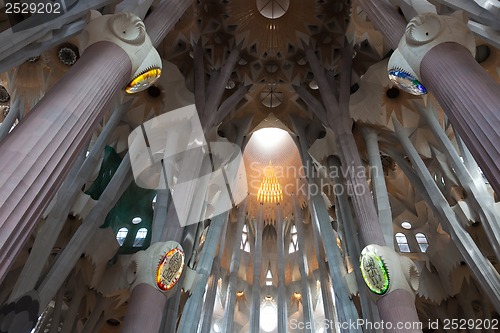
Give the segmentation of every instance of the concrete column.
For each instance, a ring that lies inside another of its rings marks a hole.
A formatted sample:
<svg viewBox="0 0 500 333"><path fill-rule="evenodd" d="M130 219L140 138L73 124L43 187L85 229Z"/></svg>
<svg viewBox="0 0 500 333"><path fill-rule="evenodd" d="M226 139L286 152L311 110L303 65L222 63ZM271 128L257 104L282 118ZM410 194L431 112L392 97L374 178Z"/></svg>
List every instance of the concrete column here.
<svg viewBox="0 0 500 333"><path fill-rule="evenodd" d="M75 322L80 306L82 300L84 296L86 291L88 290L84 283L81 281L78 285L77 289L74 293L65 317L61 331L61 333L70 333L74 332L74 328Z"/></svg>
<svg viewBox="0 0 500 333"><path fill-rule="evenodd" d="M223 332L230 333L234 331L234 316L236 300L238 273L241 260L241 251L240 247L243 228L245 224L248 199L245 199L245 201L241 203L238 209L238 213L235 240L232 253L232 258L230 267L228 287L226 297L226 303L223 321Z"/></svg>
<svg viewBox="0 0 500 333"><path fill-rule="evenodd" d="M160 3L144 21L146 28L148 34L154 47L158 47L170 30L174 28L175 25L193 2L193 0L162 0Z"/></svg>
<svg viewBox="0 0 500 333"><path fill-rule="evenodd" d="M359 0L359 4L363 9L377 30L382 33L386 41L392 49L396 49L404 33L407 23L403 15L399 14L397 7L392 5L388 0Z"/></svg>
<svg viewBox="0 0 500 333"><path fill-rule="evenodd" d="M94 307L81 332L82 333L93 333L97 331L95 329L105 309L108 304L109 300L105 298L102 294L98 293L97 295L97 299L95 307ZM125 330L122 331L125 332Z"/></svg>
<svg viewBox="0 0 500 333"><path fill-rule="evenodd" d="M84 220L69 242L60 254L54 264L41 283L38 289L40 300L40 308L42 309L48 304L69 274L85 249L91 240L95 230L103 224L106 216L132 181L130 159L127 153L121 163L108 185L105 189L97 203Z"/></svg>
<svg viewBox="0 0 500 333"><path fill-rule="evenodd" d="M491 246L495 253L497 259L500 259L500 246L498 242L500 238L500 220L495 211L493 198L484 186L478 186L464 164L461 160L455 148L438 121L431 109L420 109L420 113L424 116L428 124L438 141L444 149L443 150L449 161L460 183L469 194L470 202L474 205L481 218L482 224ZM482 177L478 175L480 179L476 181L482 185L483 181ZM476 174L479 173L476 166Z"/></svg>
<svg viewBox="0 0 500 333"><path fill-rule="evenodd" d="M449 118L457 132L463 139L486 176L495 192L500 193L500 148L495 144L499 141L500 131L500 117L497 111L500 104L499 84L477 63L472 55L461 45L454 43L443 43L432 48L424 57L420 65L420 72L423 84L436 98ZM376 27L383 35L393 49L397 48L406 28L406 21L400 16L398 17L397 9L385 0L360 0L360 4Z"/></svg>
<svg viewBox="0 0 500 333"><path fill-rule="evenodd" d="M0 181L0 282L4 277L17 253L30 235L37 221L57 190L78 154L89 139L97 123L109 106L113 96L127 84L131 74L131 61L126 52L115 44L108 42L99 42L88 47L79 60L68 72L42 99L33 109L23 123L0 143L0 153L3 157L0 162L1 173ZM95 84L97 77L100 84Z"/></svg>
<svg viewBox="0 0 500 333"><path fill-rule="evenodd" d="M338 318L340 322L356 321L359 317L356 308L350 298L347 283L344 277L346 273L345 267L336 240L330 221L329 215L323 199L320 194L312 194L309 199L309 203L312 219L312 227L316 229L315 233L322 236L334 291L336 297L337 311ZM298 147L302 160L303 165L313 165L311 157L307 153L308 147L304 135L299 134ZM347 332L361 332L361 329L349 328ZM309 177L308 181L313 184L316 180Z"/></svg>
<svg viewBox="0 0 500 333"><path fill-rule="evenodd" d="M202 317L198 328L198 332L203 333L210 333L212 328L212 320L216 297L217 295L218 284L220 268L220 264L219 255L214 259L214 263L212 267L212 271L211 275L208 280L208 285L206 293L205 300L202 313Z"/></svg>
<svg viewBox="0 0 500 333"><path fill-rule="evenodd" d="M178 331L181 332L195 332L197 328L201 313L203 302L203 298L208 279L210 274L222 231L227 226L228 212L225 212L212 219L196 270L199 275L199 278L193 290L184 307L182 316Z"/></svg>
<svg viewBox="0 0 500 333"><path fill-rule="evenodd" d="M115 109L103 130L93 145L81 166L76 166L65 181L59 190L57 196L57 200L55 204L37 235L30 254L16 283L11 294L10 299L16 299L30 290L34 289L39 279L43 269L57 240L66 220L72 205L81 191L82 186L89 178L99 162L100 157L109 138L120 121L122 116L128 108L129 102Z"/></svg>
<svg viewBox="0 0 500 333"><path fill-rule="evenodd" d="M65 291L63 286L58 292L56 296L54 306L54 310L52 316L51 329L50 327L49 333L57 333L59 327L61 323L61 316L62 308L64 300L64 293Z"/></svg>
<svg viewBox="0 0 500 333"><path fill-rule="evenodd" d="M158 316L158 309L163 309L166 301L166 296L153 286L144 283L138 285L133 289L129 304L121 332L125 333L148 332L155 333L159 331L161 321L161 317Z"/></svg>
<svg viewBox="0 0 500 333"><path fill-rule="evenodd" d="M335 189L340 188L342 189L335 193L336 197L336 205L337 217L341 217L340 223L344 228L344 240L347 246L350 257L352 261L357 285L358 285L361 307L364 319L374 322L379 322L380 320L377 308L374 303L369 297L367 289L362 287L364 283L359 265L359 255L362 250L360 246L358 236L347 193L343 190L346 186L345 181L340 173L331 172L332 180L336 186ZM340 167L340 160L334 156L330 156L327 161L330 170L333 168L338 170ZM366 329L366 332L374 332L374 330ZM391 233L391 240L393 237Z"/></svg>
<svg viewBox="0 0 500 333"><path fill-rule="evenodd" d="M470 235L459 222L455 213L451 208L438 187L422 159L409 139L406 135L400 123L394 119L395 132L420 179L421 179L424 187L441 220L444 228L450 235L465 261L473 273L478 283L485 293L489 295L493 305L497 311L500 311L500 276L491 263L483 255Z"/></svg>
<svg viewBox="0 0 500 333"><path fill-rule="evenodd" d="M260 324L261 286L261 276L262 254L262 244L264 224L263 206L262 202L259 207L258 217L256 221L255 230L256 230L255 241L255 249L253 255L254 262L253 263L253 275L252 294L252 298L250 314L250 333L260 333Z"/></svg>
<svg viewBox="0 0 500 333"><path fill-rule="evenodd" d="M305 251L306 247L306 243L305 241L306 235L304 231L303 214L295 195L292 197L293 202L294 218L295 225L297 229L298 249L297 253L298 257L299 273L300 271L301 279L300 284L301 284L303 319L304 323L310 323L310 325L303 329L305 333L309 332L311 333L315 331L313 314L312 311L312 303L308 276L307 253L310 251Z"/></svg>
<svg viewBox="0 0 500 333"><path fill-rule="evenodd" d="M385 242L390 248L394 248L393 235L393 227L392 214L385 179L384 172L380 156L380 150L378 142L378 134L372 129L365 127L362 131L366 146L370 165L372 190L374 199L378 214L379 221L381 226Z"/></svg>
<svg viewBox="0 0 500 333"><path fill-rule="evenodd" d="M421 72L422 80L427 89L433 94L449 118L455 129L467 146L496 193L500 193L500 148L498 144L500 140L500 114L498 110L500 103L500 86L477 62L466 48L456 43L443 43L431 49L424 57L421 63Z"/></svg>
<svg viewBox="0 0 500 333"><path fill-rule="evenodd" d="M277 249L277 261L278 283L278 332L283 333L288 333L288 317L287 298L285 280L285 245L284 247L285 242L284 237L285 221L283 220L281 208L278 203L276 210L276 215L277 243L276 241Z"/></svg>
<svg viewBox="0 0 500 333"><path fill-rule="evenodd" d="M327 265L325 261L325 254L323 242L323 238L320 236L318 228L317 229L313 224L311 228L312 229L314 238L314 245L315 249L316 257L318 264L320 275L321 290L323 302L323 307L325 318L329 323L337 323L338 319L336 307L334 303L334 297L332 287L332 283L331 278L327 271ZM329 325L324 332L328 333L334 333L335 329ZM315 216L311 216L311 221L314 221Z"/></svg>
<svg viewBox="0 0 500 333"><path fill-rule="evenodd" d="M344 91L341 92L342 102L339 102L331 89L325 74L324 69L314 51L310 46L306 46L305 52L312 71L313 71L315 79L318 84L321 96L326 110L330 128L333 130L335 142L339 150L339 155L343 166L342 170L346 175L346 179L348 183L348 189L355 194L352 198L353 207L355 212L363 245L374 244L385 245L385 241L372 198L367 184L366 177L363 172L364 169L352 131L352 121L345 106L346 104Z"/></svg>

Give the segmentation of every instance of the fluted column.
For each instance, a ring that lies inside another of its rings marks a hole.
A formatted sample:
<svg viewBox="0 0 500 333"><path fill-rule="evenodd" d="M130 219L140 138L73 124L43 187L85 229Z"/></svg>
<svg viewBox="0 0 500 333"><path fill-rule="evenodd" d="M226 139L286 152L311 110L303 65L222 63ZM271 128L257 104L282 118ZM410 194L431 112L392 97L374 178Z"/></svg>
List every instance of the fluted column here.
<svg viewBox="0 0 500 333"><path fill-rule="evenodd" d="M500 116L497 109L500 104L499 84L477 63L472 55L461 45L454 43L444 43L434 47L424 56L420 65L420 73L423 84L436 98L451 121L458 134L461 136L486 176L495 192L500 193L500 148L495 143L499 141L500 133ZM397 9L385 0L360 0L360 4L376 27L383 35L393 49L397 47L405 32L406 22L400 15L398 19Z"/></svg>
<svg viewBox="0 0 500 333"><path fill-rule="evenodd" d="M255 239L255 249L253 255L254 262L253 263L253 276L252 295L252 299L250 317L250 333L260 333L260 324L261 286L261 274L262 252L262 236L264 225L263 206L262 202L259 207L258 217L256 221L256 224L255 228L256 232Z"/></svg>
<svg viewBox="0 0 500 333"><path fill-rule="evenodd" d="M43 269L57 240L66 220L72 205L81 192L81 188L91 175L99 161L99 158L102 154L105 146L114 129L118 124L129 104L127 103L115 109L107 123L86 157L81 166L76 166L76 172L71 172L59 190L57 196L57 200L53 208L37 235L30 254L16 283L11 294L10 299L16 299L35 287L39 279Z"/></svg>
<svg viewBox="0 0 500 333"><path fill-rule="evenodd" d="M97 203L84 220L69 242L60 254L52 267L43 280L38 288L40 300L40 308L42 309L48 304L69 274L85 249L89 244L96 229L102 225L108 213L132 181L130 159L127 153L121 163L111 180L99 199Z"/></svg>
<svg viewBox="0 0 500 333"><path fill-rule="evenodd" d="M158 308L163 309L167 297L157 289L145 282L134 287L129 303L122 330L123 333L150 332L158 332L161 324L161 317L157 317Z"/></svg>
<svg viewBox="0 0 500 333"><path fill-rule="evenodd" d="M466 48L456 43L443 43L431 49L424 57L421 63L421 72L422 80L427 89L433 94L449 118L454 128L464 141L496 193L500 194L500 148L498 144L500 140L500 114L499 110L500 100L500 86L477 62Z"/></svg>
<svg viewBox="0 0 500 333"><path fill-rule="evenodd" d="M193 0L162 0L160 3L145 20L146 31L147 31L151 39L151 41L154 47L158 47L170 30L174 28L175 25L193 2Z"/></svg>
<svg viewBox="0 0 500 333"><path fill-rule="evenodd" d="M407 23L404 17L399 13L397 8L391 4L390 4L388 0L359 0L360 5L366 13L370 20L378 31L382 33L389 45L391 49L396 49L404 33Z"/></svg>
<svg viewBox="0 0 500 333"><path fill-rule="evenodd" d="M306 235L304 231L303 218L303 213L294 194L293 199L294 219L295 225L297 229L298 249L297 253L298 257L299 273L300 271L301 279L300 284L301 284L303 319L304 323L311 323L304 328L304 332L314 332L314 323L312 311L312 303L308 278L307 254L306 247L306 243L305 241Z"/></svg>
<svg viewBox="0 0 500 333"><path fill-rule="evenodd" d="M363 135L367 149L370 168L371 181L374 200L377 208L378 216L382 230L386 245L394 249L393 234L394 234L393 229L392 214L385 179L384 172L381 160L377 133L372 129L366 127L361 130Z"/></svg>
<svg viewBox="0 0 500 333"><path fill-rule="evenodd" d="M240 249L242 233L245 223L247 204L249 199L245 199L238 209L238 213L235 240L232 253L232 258L230 266L229 279L226 297L226 302L223 321L223 332L230 333L234 331L234 316L236 300L238 273L241 260L241 249Z"/></svg>
<svg viewBox="0 0 500 333"><path fill-rule="evenodd" d="M54 195L84 144L89 140L93 130L109 105L114 94L125 86L130 77L131 63L129 56L117 45L107 42L99 42L88 47L79 60L68 72L44 97L31 111L29 116L23 120L23 124L18 127L0 143L0 167L1 171L0 180L0 282L4 277L10 265L30 234L43 211ZM100 84L95 84L97 77Z"/></svg>
<svg viewBox="0 0 500 333"><path fill-rule="evenodd" d="M283 333L288 333L288 314L287 301L285 279L285 257L284 234L285 224L283 219L280 205L278 203L276 211L277 242L277 261L278 283L278 328L278 332Z"/></svg>

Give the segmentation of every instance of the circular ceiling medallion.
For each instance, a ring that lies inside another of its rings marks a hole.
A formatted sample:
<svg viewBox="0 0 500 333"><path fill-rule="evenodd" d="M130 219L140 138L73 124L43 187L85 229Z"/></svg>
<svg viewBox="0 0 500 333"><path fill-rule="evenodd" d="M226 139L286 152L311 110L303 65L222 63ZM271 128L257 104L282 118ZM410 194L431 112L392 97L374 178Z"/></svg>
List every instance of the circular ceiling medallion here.
<svg viewBox="0 0 500 333"><path fill-rule="evenodd" d="M5 103L9 102L10 98L10 96L8 92L5 87L1 86L0 87L0 103Z"/></svg>
<svg viewBox="0 0 500 333"><path fill-rule="evenodd" d="M157 268L156 281L157 287L162 291L167 291L172 289L177 283L183 271L184 265L184 252L178 248L174 248L164 255Z"/></svg>
<svg viewBox="0 0 500 333"><path fill-rule="evenodd" d="M283 102L284 98L284 94L276 89L276 87L271 85L263 91L260 95L261 103L265 106L269 108L274 108L280 106Z"/></svg>
<svg viewBox="0 0 500 333"><path fill-rule="evenodd" d="M360 267L363 279L370 290L374 293L378 295L383 295L388 291L389 287L389 276L388 271L383 261L380 256L366 248L361 252L360 263Z"/></svg>
<svg viewBox="0 0 500 333"><path fill-rule="evenodd" d="M260 13L265 17L269 19L276 19L283 16L287 11L289 7L290 1L288 0L256 0L257 7Z"/></svg>
<svg viewBox="0 0 500 333"><path fill-rule="evenodd" d="M79 51L77 47L75 45L67 43L60 46L60 47L57 54L58 55L58 59L64 64L68 66L70 66L74 65L79 58Z"/></svg>

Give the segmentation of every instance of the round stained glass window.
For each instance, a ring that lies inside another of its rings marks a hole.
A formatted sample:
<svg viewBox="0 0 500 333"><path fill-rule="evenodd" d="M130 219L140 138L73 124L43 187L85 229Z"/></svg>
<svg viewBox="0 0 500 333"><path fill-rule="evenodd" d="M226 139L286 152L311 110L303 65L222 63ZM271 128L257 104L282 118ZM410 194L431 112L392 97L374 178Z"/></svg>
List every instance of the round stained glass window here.
<svg viewBox="0 0 500 333"><path fill-rule="evenodd" d="M385 294L389 288L389 278L388 271L383 260L379 256L372 252L368 251L364 249L361 254L360 261L360 267L363 278L367 286L370 290L376 294L381 295Z"/></svg>
<svg viewBox="0 0 500 333"><path fill-rule="evenodd" d="M400 89L411 94L416 95L423 95L428 93L426 89L419 80L409 73L405 71L398 69L393 69L389 70L389 79L396 84Z"/></svg>
<svg viewBox="0 0 500 333"><path fill-rule="evenodd" d="M256 0L257 8L261 14L265 17L269 19L276 19L283 16L287 11L289 7L290 1L288 0Z"/></svg>
<svg viewBox="0 0 500 333"><path fill-rule="evenodd" d="M158 288L163 291L167 291L173 288L177 283L183 271L184 265L184 252L178 248L174 248L164 255L158 266L156 279L156 283Z"/></svg>

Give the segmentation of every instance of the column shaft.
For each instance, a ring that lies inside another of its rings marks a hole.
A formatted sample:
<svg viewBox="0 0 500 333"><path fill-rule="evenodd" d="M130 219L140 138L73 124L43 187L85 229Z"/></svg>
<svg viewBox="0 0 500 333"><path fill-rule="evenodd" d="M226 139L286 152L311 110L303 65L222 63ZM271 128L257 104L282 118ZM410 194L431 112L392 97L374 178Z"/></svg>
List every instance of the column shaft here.
<svg viewBox="0 0 500 333"><path fill-rule="evenodd" d="M162 318L163 317L158 315L158 309L163 309L167 298L157 289L152 286L145 284L139 284L133 289L124 323L121 332L125 333L148 332L155 333L159 331ZM175 323L168 323L173 325Z"/></svg>
<svg viewBox="0 0 500 333"><path fill-rule="evenodd" d="M374 200L377 208L379 221L381 226L386 245L393 249L394 247L393 238L393 226L392 215L383 168L380 155L380 150L378 142L378 134L372 129L363 127L362 132L367 149L370 167L371 181Z"/></svg>
<svg viewBox="0 0 500 333"><path fill-rule="evenodd" d="M242 233L245 223L248 199L245 199L238 209L238 213L236 231L235 240L232 253L232 258L230 266L230 273L226 297L226 303L223 322L223 332L230 333L234 331L234 316L236 301L238 275L241 259L241 250L240 248Z"/></svg>
<svg viewBox="0 0 500 333"><path fill-rule="evenodd" d="M304 328L304 332L314 332L314 323L312 311L312 303L309 283L308 278L308 273L306 245L305 239L306 235L304 230L303 215L298 203L296 196L293 196L294 219L295 225L297 229L298 249L297 253L298 257L299 270L301 277L301 282L300 280L302 297L303 321L309 324Z"/></svg>
<svg viewBox="0 0 500 333"><path fill-rule="evenodd" d="M253 265L253 274L252 295L252 299L250 317L250 333L260 333L260 324L261 286L261 275L262 253L262 244L264 223L263 208L263 204L260 204L259 209L258 217L256 221L256 225L255 230L256 230L255 241L255 249L253 255L254 260Z"/></svg>
<svg viewBox="0 0 500 333"><path fill-rule="evenodd" d="M197 273L199 274L199 278L192 291L191 295L188 299L185 305L178 331L181 332L195 332L197 328L201 313L203 302L203 298L208 280L211 270L223 228L226 228L228 217L228 212L225 212L212 219L197 267Z"/></svg>
<svg viewBox="0 0 500 333"><path fill-rule="evenodd" d="M69 242L60 254L54 264L41 283L38 289L40 298L40 308L42 309L48 304L76 264L81 255L88 245L96 229L102 225L108 213L132 181L130 159L127 153L121 163L108 185L105 189L96 205L90 212L84 220L82 224L77 230Z"/></svg>
<svg viewBox="0 0 500 333"><path fill-rule="evenodd" d="M494 252L497 258L500 259L500 247L499 243L500 235L500 220L497 216L494 206L493 198L484 186L476 186L476 183L460 158L453 144L439 123L433 112L429 109L421 109L420 112L425 118L434 135L443 148L443 150L449 161L460 183L470 196L468 201L474 205L480 216L485 233ZM482 175L478 177L477 181L483 183Z"/></svg>
<svg viewBox="0 0 500 333"><path fill-rule="evenodd" d="M395 129L397 135L404 149L423 184L425 190L428 194L431 201L440 217L444 228L449 233L457 248L460 252L476 278L479 284L486 294L490 295L492 303L496 310L500 312L500 280L499 275L491 263L484 256L481 252L468 232L462 226L458 220L456 214L451 208L438 187L422 159L409 139L404 132L402 126L396 121L394 121Z"/></svg>
<svg viewBox="0 0 500 333"><path fill-rule="evenodd" d="M124 87L130 77L131 61L127 54L117 45L107 42L100 42L90 46L82 55L79 60L57 84L49 91L15 130L0 143L0 168L2 172L0 178L0 282L4 278L7 271L20 249L30 235L41 214L54 195L84 144L88 141L99 120L103 115L115 93Z"/></svg>
<svg viewBox="0 0 500 333"><path fill-rule="evenodd" d="M128 107L128 103L119 107L114 111L103 130L95 142L88 155L80 166L76 165L59 190L57 196L57 200L53 208L36 237L30 254L27 260L12 292L10 299L16 299L35 287L56 241L63 228L69 212L73 203L81 192L81 188L91 175L99 161L99 159L109 138L120 121L123 114Z"/></svg>
<svg viewBox="0 0 500 333"><path fill-rule="evenodd" d="M282 214L280 205L278 203L276 212L277 212L276 220L277 232L277 261L278 283L278 332L283 333L288 333L288 316L287 299L285 279L285 247L284 232L285 226Z"/></svg>
<svg viewBox="0 0 500 333"><path fill-rule="evenodd" d="M499 110L500 100L500 85L476 62L474 58L466 48L456 43L443 43L433 48L426 54L421 63L421 71L422 81L429 91L433 93L435 97L443 108L457 132L464 141L496 193L500 193L500 148L498 144L500 140L500 114Z"/></svg>
<svg viewBox="0 0 500 333"><path fill-rule="evenodd" d="M405 19L398 11L396 7L391 4L386 0L360 0L359 3L366 13L370 20L378 31L382 33L391 48L396 49L404 33L407 24Z"/></svg>

